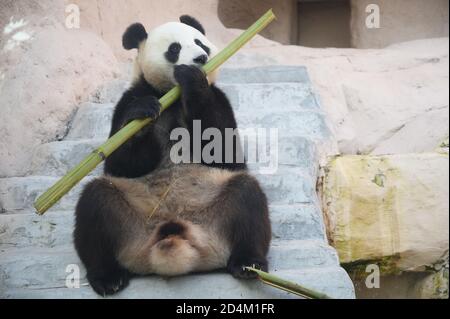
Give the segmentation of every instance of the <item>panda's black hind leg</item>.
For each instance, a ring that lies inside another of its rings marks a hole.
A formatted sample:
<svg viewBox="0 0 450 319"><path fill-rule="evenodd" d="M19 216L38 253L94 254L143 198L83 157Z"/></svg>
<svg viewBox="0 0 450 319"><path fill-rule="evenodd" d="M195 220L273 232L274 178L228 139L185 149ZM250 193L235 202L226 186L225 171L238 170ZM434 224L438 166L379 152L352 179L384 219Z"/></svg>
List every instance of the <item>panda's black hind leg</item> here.
<svg viewBox="0 0 450 319"><path fill-rule="evenodd" d="M76 208L75 217L74 243L78 254L86 269L88 281L95 292L102 296L114 294L122 290L128 285L130 277L130 273L119 264L115 257L120 245L122 239L123 233L122 227L124 223L121 213L128 213L126 204L120 191L113 186L108 180L100 178L87 185L81 195Z"/></svg>
<svg viewBox="0 0 450 319"><path fill-rule="evenodd" d="M227 264L227 271L235 277L242 279L251 279L256 277L255 273L244 269L248 266L262 270L267 272L268 266L267 255L271 238L271 229L266 196L255 179L247 174L241 174L232 178L225 187L222 196L227 197L220 200L226 210L225 217L227 221L226 234L231 244L231 254Z"/></svg>

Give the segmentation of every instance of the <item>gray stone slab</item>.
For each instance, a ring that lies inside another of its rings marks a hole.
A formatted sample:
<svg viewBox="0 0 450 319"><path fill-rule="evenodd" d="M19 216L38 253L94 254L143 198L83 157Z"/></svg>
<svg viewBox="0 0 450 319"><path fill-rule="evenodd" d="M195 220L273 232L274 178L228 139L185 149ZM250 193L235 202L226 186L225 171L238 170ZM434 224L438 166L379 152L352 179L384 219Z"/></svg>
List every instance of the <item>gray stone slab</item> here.
<svg viewBox="0 0 450 319"><path fill-rule="evenodd" d="M308 138L292 136L280 137L273 139L267 135L254 138L244 135L240 135L244 151L245 158L249 167L254 173L269 174L274 171L279 167L290 167L300 169L313 179L317 176L319 165L317 158L318 157L316 144ZM261 157L261 153L266 155Z"/></svg>
<svg viewBox="0 0 450 319"><path fill-rule="evenodd" d="M80 268L84 268L78 257L72 244L49 248L37 247L30 247L15 249L1 248L0 253L1 260L0 267L3 274L3 285L11 288L15 288L25 285L44 286L48 285L57 286L66 278L66 272L68 265L77 264ZM315 267L333 267L338 265L337 255L328 245L321 241L307 241L300 240L296 241L274 241L271 246L268 257L270 264L270 270L274 271L294 269L307 269Z"/></svg>
<svg viewBox="0 0 450 319"><path fill-rule="evenodd" d="M44 247L48 248L72 244L72 236L74 224L74 212L70 210L68 211L52 211L42 215L38 215L31 211L28 213L4 214L0 214L0 249L6 249L13 248L15 249L29 247Z"/></svg>
<svg viewBox="0 0 450 319"><path fill-rule="evenodd" d="M242 281L233 278L227 274L198 274L168 279L159 277L149 277L133 279L127 289L108 299L237 299L264 299L295 298L299 297L268 286L256 280ZM279 271L274 273L278 276L296 282L306 287L325 293L334 298L351 299L355 297L353 286L348 276L342 268L331 267L327 268L310 269L297 271ZM65 287L63 281L56 286L49 285L40 287L26 286L19 288L0 289L0 298L34 298L43 299L66 298L70 299L89 298L97 299L101 298L93 292L89 286L84 285L77 289L69 289Z"/></svg>
<svg viewBox="0 0 450 319"><path fill-rule="evenodd" d="M293 240L304 239L313 239L325 241L326 237L325 228L323 222L323 217L321 212L315 204L310 204L304 205L301 204L297 205L270 205L270 212L272 223L272 233L274 239Z"/></svg>
<svg viewBox="0 0 450 319"><path fill-rule="evenodd" d="M46 291L55 296L55 291L67 290L63 296L77 298L81 294L87 297L96 297L95 294L79 289L67 289L65 284L68 273L68 265L80 265L81 282L84 290L86 282L84 269L72 247L63 247L59 249L32 249L1 252L0 277L0 297L5 298L17 297L22 298L30 298L34 297L45 298ZM167 279L156 276L151 276L131 281L130 287L115 297L122 298L174 298L184 296L184 298L230 298L234 297L253 298L277 298L294 297L276 289L269 289L255 281L237 281L227 274L215 273L209 274L191 275ZM328 247L322 246L317 246L317 251L316 263L312 263L313 267L305 267L297 266L297 270L283 270L274 268L271 272L286 279L295 281L311 288L323 291L337 297L352 297L352 291L342 279L346 276L345 272L334 265L327 266L334 263L333 256L326 253ZM283 247L277 251L277 260L291 258L290 263L305 261L311 265L311 260L304 255L299 256L291 252L301 252L300 248L292 250ZM205 289L209 291L208 295L203 294ZM317 267L317 263L325 266Z"/></svg>
<svg viewBox="0 0 450 319"><path fill-rule="evenodd" d="M335 250L323 241L319 240L289 240L285 241L273 241L268 257L270 270L273 271L293 269L300 269L322 267L337 267L339 264L338 256Z"/></svg>
<svg viewBox="0 0 450 319"><path fill-rule="evenodd" d="M0 249L33 247L45 247L49 248L71 244L74 224L74 211L75 203L72 204L73 209L65 211L56 211L53 209L42 216L36 214L31 210L26 213L0 214ZM314 205L270 205L270 215L272 226L272 235L274 240L282 239L285 240L313 240L325 241L325 236L324 229L321 218L321 214Z"/></svg>
<svg viewBox="0 0 450 319"><path fill-rule="evenodd" d="M86 103L80 106L71 125L71 128L65 140L90 139L101 139L106 140L109 136L111 124L114 108L114 104L110 103L110 104Z"/></svg>
<svg viewBox="0 0 450 319"><path fill-rule="evenodd" d="M267 130L273 129L277 129L279 137L295 136L308 138L314 141L317 140L321 140L330 138L330 131L323 115L316 112L308 112L296 111L291 113L275 112L271 114L260 114L258 113L242 115L237 118L238 125L241 130L252 128L263 128Z"/></svg>
<svg viewBox="0 0 450 319"><path fill-rule="evenodd" d="M275 112L279 112L288 113L294 111L320 111L320 105L310 86L306 83L276 83L274 84L228 84L219 86L229 98L230 102L238 118L243 114L262 114L266 115Z"/></svg>
<svg viewBox="0 0 450 319"><path fill-rule="evenodd" d="M300 83L302 82L309 83L310 81L308 74L305 67L293 66L266 66L262 67L242 68L221 68L218 80L218 84L233 83L233 84L240 83L270 83L287 82Z"/></svg>
<svg viewBox="0 0 450 319"><path fill-rule="evenodd" d="M315 198L315 180L312 180L308 173L301 169L283 166L280 166L275 174L269 175L256 174L271 203L274 204L287 204L310 203L314 202ZM39 176L30 176L28 177L4 178L0 180L0 204L3 211L10 211L31 209L35 199L44 192L51 186L59 180L59 177ZM83 186L95 177L88 176L57 204L55 205L54 209L73 209L74 205Z"/></svg>
<svg viewBox="0 0 450 319"><path fill-rule="evenodd" d="M32 176L28 177L17 177L0 179L0 211L4 213L7 212L27 213L31 211L34 211L33 204L36 198L42 194L55 183L60 179L56 177L40 176ZM56 204L51 209L52 211L61 210L69 210L73 209L80 192L87 183L92 180L92 177L86 177Z"/></svg>
<svg viewBox="0 0 450 319"><path fill-rule="evenodd" d="M280 165L275 173L269 175L261 174L257 171L253 173L259 181L268 198L269 202L272 204L308 204L315 203L316 198L315 185L316 181L311 178L307 171L298 168Z"/></svg>
<svg viewBox="0 0 450 319"><path fill-rule="evenodd" d="M33 153L31 164L30 163L29 175L50 176L64 176L68 171L72 169L93 152L96 148L104 143L104 139L94 140L89 139L89 140L62 141L49 143L38 146ZM102 174L103 168L103 162L96 169L89 174L96 176Z"/></svg>

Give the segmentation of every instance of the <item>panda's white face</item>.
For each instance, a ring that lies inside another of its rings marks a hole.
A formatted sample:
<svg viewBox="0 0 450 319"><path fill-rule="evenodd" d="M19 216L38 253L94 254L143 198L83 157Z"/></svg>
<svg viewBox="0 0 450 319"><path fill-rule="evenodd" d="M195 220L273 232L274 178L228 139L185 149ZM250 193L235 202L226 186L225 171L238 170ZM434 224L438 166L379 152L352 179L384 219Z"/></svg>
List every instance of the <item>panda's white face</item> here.
<svg viewBox="0 0 450 319"><path fill-rule="evenodd" d="M202 66L212 57L216 54L218 50L201 32L186 24L175 22L171 22L158 27L150 32L147 39L140 43L138 55L135 66L135 76L143 75L146 81L162 91L167 91L175 85L174 72L174 67L181 64Z"/></svg>

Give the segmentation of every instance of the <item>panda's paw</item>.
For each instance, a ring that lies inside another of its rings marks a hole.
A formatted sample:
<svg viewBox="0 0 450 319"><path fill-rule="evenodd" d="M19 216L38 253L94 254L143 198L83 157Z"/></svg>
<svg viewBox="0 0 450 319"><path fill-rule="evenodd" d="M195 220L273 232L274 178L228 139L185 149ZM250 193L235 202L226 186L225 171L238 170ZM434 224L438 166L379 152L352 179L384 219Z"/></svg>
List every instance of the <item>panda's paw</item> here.
<svg viewBox="0 0 450 319"><path fill-rule="evenodd" d="M128 110L124 117L123 124L125 125L134 120L138 119L142 119L149 118L154 119L158 117L161 111L161 105L159 101L156 97L152 96L145 96L147 97L142 97L135 100L129 105Z"/></svg>
<svg viewBox="0 0 450 319"><path fill-rule="evenodd" d="M257 278L257 274L254 272L246 269L246 267L250 267L267 272L268 270L268 264L266 260L246 259L248 260L244 260L232 262L230 261L227 266L228 272L234 277L240 279L253 279Z"/></svg>
<svg viewBox="0 0 450 319"><path fill-rule="evenodd" d="M101 296L106 297L106 296L115 294L119 292L128 286L129 282L130 274L126 271L122 271L111 275L104 276L106 275L98 276L88 276L88 280L92 288L95 292Z"/></svg>
<svg viewBox="0 0 450 319"><path fill-rule="evenodd" d="M196 88L206 88L209 86L208 81L206 75L203 70L202 70L196 66L192 65L179 65L174 67L174 77L177 82L183 89Z"/></svg>

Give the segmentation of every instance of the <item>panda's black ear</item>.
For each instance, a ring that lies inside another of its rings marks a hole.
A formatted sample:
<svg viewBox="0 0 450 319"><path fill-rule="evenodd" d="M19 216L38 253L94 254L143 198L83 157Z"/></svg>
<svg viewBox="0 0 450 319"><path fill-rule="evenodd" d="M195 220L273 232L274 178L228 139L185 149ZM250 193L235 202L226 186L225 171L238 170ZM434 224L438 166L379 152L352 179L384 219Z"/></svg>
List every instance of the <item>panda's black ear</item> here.
<svg viewBox="0 0 450 319"><path fill-rule="evenodd" d="M147 39L148 35L146 31L144 26L140 23L136 23L129 26L123 35L122 40L123 47L127 50L136 49L138 48L140 43L145 40Z"/></svg>
<svg viewBox="0 0 450 319"><path fill-rule="evenodd" d="M203 27L199 21L198 21L194 18L188 15L184 15L180 17L180 22L190 26L196 29L202 33L204 35L206 35L205 29Z"/></svg>

